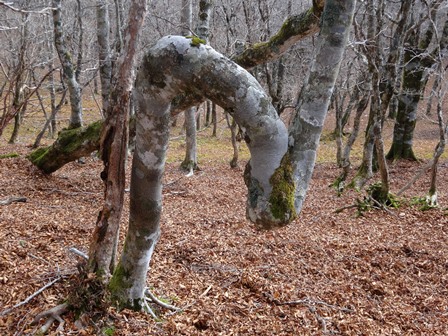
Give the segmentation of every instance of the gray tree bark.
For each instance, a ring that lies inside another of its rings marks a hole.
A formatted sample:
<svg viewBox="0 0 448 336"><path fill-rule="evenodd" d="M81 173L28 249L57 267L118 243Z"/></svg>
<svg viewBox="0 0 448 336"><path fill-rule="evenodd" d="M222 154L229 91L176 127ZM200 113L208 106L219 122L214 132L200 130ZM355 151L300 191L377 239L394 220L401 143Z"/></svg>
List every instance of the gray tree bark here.
<svg viewBox="0 0 448 336"><path fill-rule="evenodd" d="M178 36L169 36L159 40L155 46L149 50L144 59L136 80L136 98L139 109L136 120L136 146L133 163L131 186L131 212L129 228L122 259L119 266L113 288L122 293L121 304L136 309L141 309L147 269L153 249L159 235L159 219L162 205L161 192L161 180L163 172L169 132L169 118L171 101L180 93L191 92L201 101L208 98L230 111L241 127L245 128L247 136L246 140L252 153L250 164L250 180L253 187L249 192L249 205L251 217L259 222L278 221L270 215L268 199L272 188L270 179L287 149L287 138L286 127L278 117L267 96L258 83L249 73L211 48L192 39Z"/></svg>
<svg viewBox="0 0 448 336"><path fill-rule="evenodd" d="M185 110L185 121L186 147L185 158L181 164L181 168L191 174L197 169L197 151L196 128L196 106L191 106ZM183 36L187 36L192 35L191 27L192 23L192 0L182 0L181 21L181 27L182 25L181 33Z"/></svg>
<svg viewBox="0 0 448 336"><path fill-rule="evenodd" d="M136 98L139 109L136 119L136 144L131 181L131 212L128 232L122 258L110 284L120 306L141 309L143 303L147 269L156 243L160 234L160 216L162 208L162 178L169 135L169 120L171 101L178 96L187 93L195 97L196 103L207 98L215 102L227 110L245 132L245 139L252 156L245 170L245 180L248 187L247 216L258 226L266 229L284 225L291 221L301 208L314 165L317 144L346 41L353 13L355 0L338 1L328 0L326 7L316 60L312 67L309 83L303 91L301 104L290 135L291 139L288 148L288 135L286 127L279 118L269 99L257 81L245 70L211 48L194 39L177 36L169 36L161 39L145 55L136 80ZM294 205L294 198L300 200Z"/></svg>
<svg viewBox="0 0 448 336"><path fill-rule="evenodd" d="M347 42L355 5L355 1L345 0L346 1L327 0L322 18L322 25L316 50L316 54L308 80L303 88L299 97L299 103L296 108L296 114L289 131L289 151L295 184L294 199L295 209L297 214L301 211L314 167L316 158L316 152L325 119L345 46Z"/></svg>
<svg viewBox="0 0 448 336"><path fill-rule="evenodd" d="M99 54L99 67L101 87L102 105L103 115L107 115L105 113L108 109L108 102L109 98L112 74L112 60L111 49L109 44L110 36L109 7L107 0L97 0L97 35Z"/></svg>
<svg viewBox="0 0 448 336"><path fill-rule="evenodd" d="M53 10L54 38L55 45L63 70L63 75L69 91L71 111L69 128L74 128L81 127L83 123L82 116L82 105L81 88L76 78L76 74L72 60L72 56L66 47L66 43L64 40L64 33L62 27L63 22L62 19L62 15L61 0L52 0Z"/></svg>
<svg viewBox="0 0 448 336"><path fill-rule="evenodd" d="M424 73L434 65L436 61L438 48L444 49L448 43L448 19L445 17L444 27L440 41L436 41L436 46L433 47L433 37L436 32L437 27L432 24L421 34L420 29L416 29L410 33L406 41L408 45L404 53L402 76L402 91L398 97L398 104L396 122L394 126L392 145L386 157L391 160L397 160L402 159L417 160L413 150L413 145L414 131L417 120L417 113L418 105L424 92L428 78ZM434 8L430 8L430 22L435 22L437 10L441 3L436 1Z"/></svg>

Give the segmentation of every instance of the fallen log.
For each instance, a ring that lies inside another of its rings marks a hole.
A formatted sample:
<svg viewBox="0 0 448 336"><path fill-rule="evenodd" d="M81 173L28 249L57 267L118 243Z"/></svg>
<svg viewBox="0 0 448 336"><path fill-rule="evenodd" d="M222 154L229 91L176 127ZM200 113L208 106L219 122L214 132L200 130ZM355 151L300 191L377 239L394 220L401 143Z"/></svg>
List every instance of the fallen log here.
<svg viewBox="0 0 448 336"><path fill-rule="evenodd" d="M89 155L94 151L100 149L100 136L103 123L102 120L93 123L87 126L73 129L65 129L59 132L57 140L50 146L39 148L28 155L27 158L37 167L47 174L50 174L59 169L66 164L70 162Z"/></svg>

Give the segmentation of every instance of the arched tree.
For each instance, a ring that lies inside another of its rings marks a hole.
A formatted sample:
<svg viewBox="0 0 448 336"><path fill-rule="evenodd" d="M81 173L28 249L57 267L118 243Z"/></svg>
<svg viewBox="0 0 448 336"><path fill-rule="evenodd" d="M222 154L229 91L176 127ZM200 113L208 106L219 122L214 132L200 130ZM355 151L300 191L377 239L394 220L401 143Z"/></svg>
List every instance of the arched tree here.
<svg viewBox="0 0 448 336"><path fill-rule="evenodd" d="M169 120L172 101L188 95L191 106L205 99L213 100L229 111L246 133L245 139L251 152L251 158L245 170L245 181L248 188L247 217L258 226L265 229L286 225L301 211L315 162L317 146L344 48L347 40L355 3L351 0L341 1L327 0L325 7L317 50L308 81L302 91L295 118L289 133L257 81L246 71L197 39L172 36L162 38L145 55L136 80L137 100L140 111L137 115L137 139L131 179L131 198L129 227L122 256L110 282L112 296L119 306L140 309L144 306L144 293L146 285L146 275L153 251L160 234L160 217L162 209L161 184L169 135Z"/></svg>

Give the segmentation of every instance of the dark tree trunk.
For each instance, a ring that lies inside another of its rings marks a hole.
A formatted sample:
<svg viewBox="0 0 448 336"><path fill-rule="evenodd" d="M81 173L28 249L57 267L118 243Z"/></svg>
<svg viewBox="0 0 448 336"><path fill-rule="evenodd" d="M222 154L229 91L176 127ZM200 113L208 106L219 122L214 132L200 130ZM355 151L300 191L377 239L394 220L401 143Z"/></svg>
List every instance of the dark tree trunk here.
<svg viewBox="0 0 448 336"><path fill-rule="evenodd" d="M123 204L125 184L125 166L127 153L130 99L134 80L133 70L136 57L139 34L146 14L147 7L146 0L134 0L129 10L129 21L126 29L123 50L117 61L117 67L109 99L109 103L105 121L101 136L101 156L104 163L104 169L101 176L105 184L105 198L103 208L100 212L90 244L89 257L89 270L107 279L114 270L120 220ZM112 296L117 294L112 291Z"/></svg>
<svg viewBox="0 0 448 336"><path fill-rule="evenodd" d="M392 145L387 155L387 159L394 160L406 159L413 160L417 160L413 150L413 141L415 126L416 126L418 105L424 92L428 78L425 74L425 71L434 65L436 57L439 48L444 49L448 41L446 35L448 32L448 20L445 20L444 27L444 31L438 44L433 51L427 50L431 43L435 28L434 24L430 23L427 29L419 40L420 30L413 31L407 41L409 45L405 51L403 60L404 64L402 79L402 89L398 99L396 122L394 127L394 131ZM435 19L437 7L441 3L437 3L432 10L432 19Z"/></svg>

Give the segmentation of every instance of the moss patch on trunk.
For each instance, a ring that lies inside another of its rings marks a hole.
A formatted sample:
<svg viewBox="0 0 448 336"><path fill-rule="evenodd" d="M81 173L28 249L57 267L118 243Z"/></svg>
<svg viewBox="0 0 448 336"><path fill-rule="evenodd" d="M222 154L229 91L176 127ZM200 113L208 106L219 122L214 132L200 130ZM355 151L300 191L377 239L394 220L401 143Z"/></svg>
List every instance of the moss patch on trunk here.
<svg viewBox="0 0 448 336"><path fill-rule="evenodd" d="M276 170L270 179L273 188L269 200L273 217L279 220L283 223L288 223L291 221L297 216L294 204L295 198L295 190L296 188L293 177L293 170L289 154L286 154L283 158L280 165Z"/></svg>

